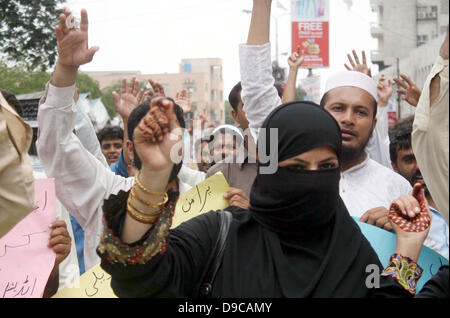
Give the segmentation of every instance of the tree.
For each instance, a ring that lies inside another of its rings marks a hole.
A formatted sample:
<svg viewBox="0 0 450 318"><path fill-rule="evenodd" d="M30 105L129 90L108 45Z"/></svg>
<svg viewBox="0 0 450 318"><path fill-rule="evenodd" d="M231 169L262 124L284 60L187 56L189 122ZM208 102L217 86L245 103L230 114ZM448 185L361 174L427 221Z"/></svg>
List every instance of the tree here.
<svg viewBox="0 0 450 318"><path fill-rule="evenodd" d="M0 52L5 56L7 61L12 62L25 68L29 71L34 71L38 70L45 71L55 63L57 51L57 43L53 27L59 20L59 14L63 11L57 8L64 0L12 0L10 1L0 1Z"/></svg>
<svg viewBox="0 0 450 318"><path fill-rule="evenodd" d="M27 71L18 67L8 68L5 64L0 63L0 88L7 90L17 95L37 92L45 90L45 84L50 80L50 74L42 71L32 72Z"/></svg>

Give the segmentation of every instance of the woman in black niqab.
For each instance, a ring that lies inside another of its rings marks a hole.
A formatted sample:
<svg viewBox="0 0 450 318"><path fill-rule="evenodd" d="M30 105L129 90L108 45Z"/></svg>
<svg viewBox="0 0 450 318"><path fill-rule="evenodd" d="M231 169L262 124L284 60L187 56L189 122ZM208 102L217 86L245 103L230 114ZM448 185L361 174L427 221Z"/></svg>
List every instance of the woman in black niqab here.
<svg viewBox="0 0 450 318"><path fill-rule="evenodd" d="M372 264L381 265L376 254L351 217L339 195L340 165L330 169L310 171L281 167L273 174L262 174L260 168L250 193L250 208L246 218L242 219L235 233L231 234L223 264L224 277L234 277L230 281L242 282L228 285L224 280L223 292L232 288L226 296L313 297L365 297L371 293L365 284L367 275L365 266ZM320 147L328 147L332 149L341 163L341 131L335 119L327 112L315 104L304 102L294 102L279 107L268 116L263 125L259 136L258 147L264 141L271 159L280 162ZM242 266L253 273L247 277L240 274L235 266ZM269 149L275 145L278 149ZM259 167L264 165L258 161ZM239 249L243 253L236 253Z"/></svg>
<svg viewBox="0 0 450 318"><path fill-rule="evenodd" d="M338 160L333 168L310 171L281 166L273 174L263 174L260 168L251 191L249 212L232 206L226 210L232 211L233 217L227 238L222 262L212 286L212 297L272 298L283 297L295 298L304 297L369 297L375 291L366 287L366 266L374 264L382 268L378 257L349 214L339 195L339 187L341 155L341 133L338 125L331 115L314 103L295 102L278 107L265 120L259 136L258 145L267 144L271 159L278 163L322 147L328 147ZM163 296L192 297L198 294L197 287L205 270L217 240L220 225L218 213L212 211L192 219L171 230L166 240L168 248L163 255L158 254L142 265L125 266L110 262L102 253L102 266L112 277L111 285L118 296L127 297L159 297ZM116 213L110 226L115 235L120 236L120 220L126 212L123 208L119 213L105 210L105 215ZM129 246L142 245L148 238L148 233L141 241ZM259 168L269 165L259 161Z"/></svg>

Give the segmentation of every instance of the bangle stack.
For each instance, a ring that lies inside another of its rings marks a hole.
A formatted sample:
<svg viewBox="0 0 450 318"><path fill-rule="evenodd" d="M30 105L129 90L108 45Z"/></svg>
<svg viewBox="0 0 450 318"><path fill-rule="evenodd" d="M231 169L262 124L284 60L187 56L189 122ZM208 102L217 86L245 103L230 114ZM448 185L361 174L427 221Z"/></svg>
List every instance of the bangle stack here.
<svg viewBox="0 0 450 318"><path fill-rule="evenodd" d="M163 193L155 193L145 188L139 180L139 173L135 178L135 183L130 191L130 195L127 202L127 214L131 216L135 220L141 223L147 224L151 224L155 223L161 214L161 207L165 205L169 200L167 192ZM143 199L136 193L135 188L136 184L140 190L150 195L155 196L162 196L163 198L162 202L155 203ZM154 208L160 208L156 211L150 212L140 209L133 203L135 200L139 201L147 206Z"/></svg>

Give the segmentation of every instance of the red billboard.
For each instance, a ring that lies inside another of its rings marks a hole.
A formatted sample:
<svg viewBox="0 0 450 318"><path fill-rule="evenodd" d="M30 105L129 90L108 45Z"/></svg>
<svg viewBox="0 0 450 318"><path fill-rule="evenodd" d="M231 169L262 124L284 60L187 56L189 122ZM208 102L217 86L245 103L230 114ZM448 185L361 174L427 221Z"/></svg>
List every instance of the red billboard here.
<svg viewBox="0 0 450 318"><path fill-rule="evenodd" d="M292 52L299 51L305 53L305 61L301 67L304 68L314 68L329 67L329 2L326 0L298 0L292 2Z"/></svg>

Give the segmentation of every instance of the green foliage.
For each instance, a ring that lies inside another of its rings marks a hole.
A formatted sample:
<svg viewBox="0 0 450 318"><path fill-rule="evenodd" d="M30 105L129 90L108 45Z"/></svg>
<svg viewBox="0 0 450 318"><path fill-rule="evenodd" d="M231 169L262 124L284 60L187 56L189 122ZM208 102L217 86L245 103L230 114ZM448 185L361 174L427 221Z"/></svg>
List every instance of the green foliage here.
<svg viewBox="0 0 450 318"><path fill-rule="evenodd" d="M232 111L232 107L229 101L225 101L225 106L224 104L225 110L225 123L227 124L234 125L235 123L234 119L231 112Z"/></svg>
<svg viewBox="0 0 450 318"><path fill-rule="evenodd" d="M50 80L50 74L42 71L30 72L24 70L18 67L9 68L5 65L0 63L0 88L7 90L17 95L37 92L45 90L45 84Z"/></svg>
<svg viewBox="0 0 450 318"><path fill-rule="evenodd" d="M102 90L102 100L111 118L116 114L116 110L114 106L114 100L112 94L113 90L114 91L120 92L120 85L121 85L120 81Z"/></svg>
<svg viewBox="0 0 450 318"><path fill-rule="evenodd" d="M77 87L78 88L80 93L90 92L90 95L92 99L103 97L102 92L100 89L98 81L97 81L93 79L88 75L83 73L79 73L77 77L76 83Z"/></svg>
<svg viewBox="0 0 450 318"><path fill-rule="evenodd" d="M64 0L9 0L0 2L0 52L6 56L6 60L13 63L15 66L20 65L30 71L40 70L45 71L55 63L57 52L57 44L53 27L58 24L60 11L58 7Z"/></svg>

